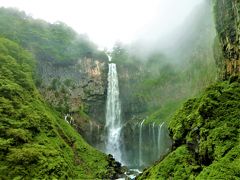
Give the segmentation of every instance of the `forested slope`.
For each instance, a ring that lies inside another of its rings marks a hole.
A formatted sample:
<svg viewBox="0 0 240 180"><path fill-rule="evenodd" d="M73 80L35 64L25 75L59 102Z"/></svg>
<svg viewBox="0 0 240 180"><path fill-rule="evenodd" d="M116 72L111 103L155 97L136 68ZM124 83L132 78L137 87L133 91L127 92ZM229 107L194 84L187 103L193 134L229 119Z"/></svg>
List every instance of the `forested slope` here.
<svg viewBox="0 0 240 180"><path fill-rule="evenodd" d="M33 18L29 15L16 9L8 8L0 8L0 36L7 38L17 43L22 47L31 53L36 60L36 64L33 69L34 81L39 91L43 96L44 100L58 111L60 112L62 117L68 114L74 119L73 123L78 131L90 143L96 145L96 141L100 142L100 133L104 130L106 93L107 83L108 59L106 55L103 51L99 51L96 45L89 39L87 35L77 34L72 28L61 22L50 23L43 20ZM91 134L91 129L96 132Z"/></svg>
<svg viewBox="0 0 240 180"><path fill-rule="evenodd" d="M120 167L111 158L96 150L87 144L75 130L55 111L45 103L36 88L32 77L34 68L36 62L30 53L24 50L14 42L1 37L0 42L0 132L0 178L6 179L21 178L35 178L39 179L52 178L109 178L115 176L116 172L113 166Z"/></svg>
<svg viewBox="0 0 240 180"><path fill-rule="evenodd" d="M75 31L65 24L61 22L52 23L52 24L45 21L39 19L35 19L28 15L16 9L6 8L0 8L0 32L1 36L5 37L14 41L18 43L23 47L27 49L33 53L37 60L54 61L64 61L61 63L73 63L70 61L75 61L79 59L87 56L92 57L98 57L100 56L106 59L107 58L105 54L98 51L96 45L88 39L87 35L78 35Z"/></svg>

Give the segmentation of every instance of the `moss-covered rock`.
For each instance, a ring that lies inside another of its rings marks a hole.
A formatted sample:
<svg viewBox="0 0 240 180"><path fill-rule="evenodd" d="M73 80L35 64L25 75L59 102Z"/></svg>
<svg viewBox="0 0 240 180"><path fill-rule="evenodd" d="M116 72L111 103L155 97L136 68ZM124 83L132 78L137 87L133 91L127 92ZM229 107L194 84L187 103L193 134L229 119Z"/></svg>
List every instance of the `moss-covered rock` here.
<svg viewBox="0 0 240 180"><path fill-rule="evenodd" d="M176 150L171 153L163 160L159 163L155 164L155 165L142 173L137 179L187 179L193 179L194 175L199 171L200 167L197 163L197 162L194 158L194 154L190 151L188 150L187 146L184 145L179 147Z"/></svg>
<svg viewBox="0 0 240 180"><path fill-rule="evenodd" d="M223 52L224 62L224 78L228 78L229 76L236 75L240 75L240 49L239 45L240 41L239 37L240 35L240 24L239 26L240 18L240 2L237 0L226 1L224 0L216 0L215 7L216 27L221 43L221 48Z"/></svg>
<svg viewBox="0 0 240 180"><path fill-rule="evenodd" d="M141 177L145 177L149 178L158 177L178 179L194 178L203 179L213 178L217 179L222 178L233 179L239 177L240 168L239 164L240 154L239 155L240 134L239 130L240 126L240 79L235 79L235 81L227 81L218 83L208 88L200 97L188 100L176 114L169 124L170 134L172 136L174 144L173 148L173 152L168 155L162 162L145 171ZM183 169L179 168L179 166L183 166L186 165ZM180 151L180 149L185 149L184 151ZM187 173L183 172L184 169Z"/></svg>

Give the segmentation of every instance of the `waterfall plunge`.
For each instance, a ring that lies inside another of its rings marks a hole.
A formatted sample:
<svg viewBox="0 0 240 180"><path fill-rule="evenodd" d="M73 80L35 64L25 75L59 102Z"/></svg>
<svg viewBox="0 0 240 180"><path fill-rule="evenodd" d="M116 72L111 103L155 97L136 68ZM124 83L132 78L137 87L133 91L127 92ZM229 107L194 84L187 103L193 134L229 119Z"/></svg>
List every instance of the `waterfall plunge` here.
<svg viewBox="0 0 240 180"><path fill-rule="evenodd" d="M121 109L119 97L119 93L118 78L117 73L116 64L112 63L109 64L108 81L107 104L106 105L106 122L105 127L107 131L106 152L112 154L116 160L122 162L122 155L120 145L121 144L120 139L122 125L121 122ZM111 61L110 57L108 61Z"/></svg>

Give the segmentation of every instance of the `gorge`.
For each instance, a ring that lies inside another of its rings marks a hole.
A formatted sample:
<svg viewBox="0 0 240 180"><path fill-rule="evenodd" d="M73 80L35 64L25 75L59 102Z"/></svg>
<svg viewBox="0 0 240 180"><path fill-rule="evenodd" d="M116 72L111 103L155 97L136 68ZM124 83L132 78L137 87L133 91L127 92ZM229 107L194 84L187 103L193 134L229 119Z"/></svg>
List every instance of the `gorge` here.
<svg viewBox="0 0 240 180"><path fill-rule="evenodd" d="M64 23L58 22L52 23L33 18L20 10L0 7L0 179L146 179L240 179L240 165L239 137L240 131L240 65L239 61L240 3L236 0L199 0L181 23L163 37L149 33L160 30L149 31L142 37L131 43L116 42L112 49L101 49L86 35L78 33ZM160 4L164 6L167 0L163 0ZM178 12L173 12L174 18Z"/></svg>

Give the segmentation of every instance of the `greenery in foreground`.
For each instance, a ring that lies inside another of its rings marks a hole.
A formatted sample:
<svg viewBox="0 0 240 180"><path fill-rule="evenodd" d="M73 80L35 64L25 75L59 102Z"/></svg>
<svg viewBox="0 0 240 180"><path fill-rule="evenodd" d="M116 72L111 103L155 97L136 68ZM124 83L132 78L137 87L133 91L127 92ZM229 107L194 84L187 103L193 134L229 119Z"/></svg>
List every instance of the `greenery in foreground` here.
<svg viewBox="0 0 240 180"><path fill-rule="evenodd" d="M217 83L208 88L200 97L188 100L183 106L175 115L171 121L169 126L171 135L174 141L174 150L161 161L143 172L144 173L137 178L141 179L194 179L239 179L240 175L240 102L240 79L235 77L228 81Z"/></svg>
<svg viewBox="0 0 240 180"><path fill-rule="evenodd" d="M114 167L119 166L113 160L102 153L89 146L71 126L53 110L45 104L35 87L32 77L32 72L35 62L30 54L13 42L4 38L0 38L0 127L0 179L11 179L15 178L19 179L34 178L40 179L53 178L108 178L113 177L116 173Z"/></svg>

